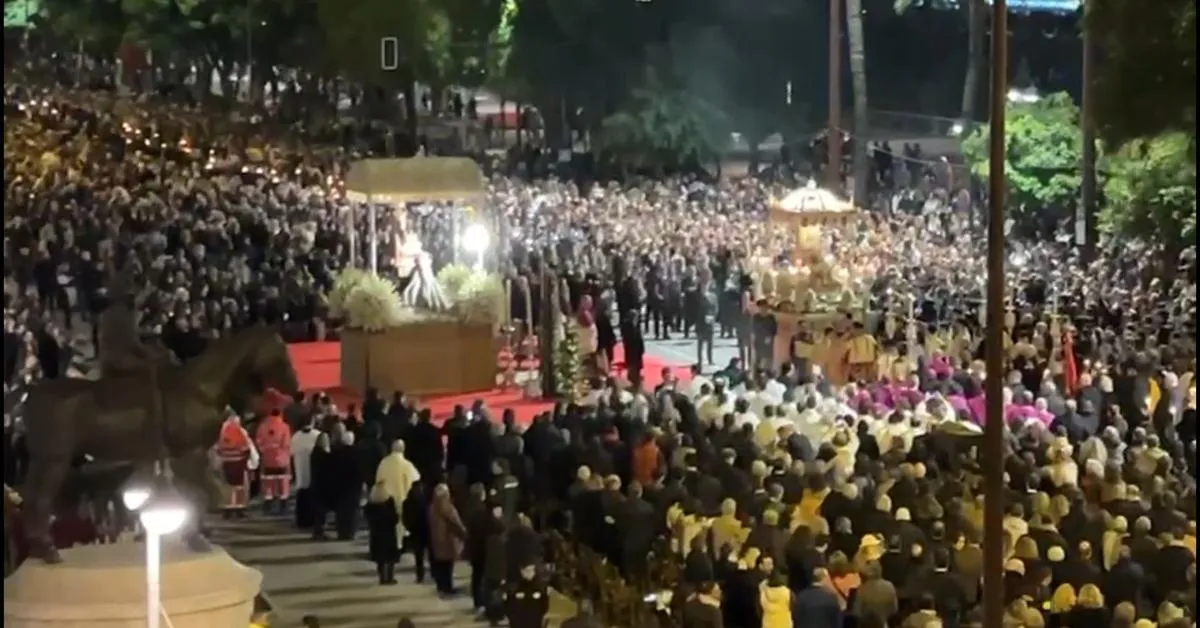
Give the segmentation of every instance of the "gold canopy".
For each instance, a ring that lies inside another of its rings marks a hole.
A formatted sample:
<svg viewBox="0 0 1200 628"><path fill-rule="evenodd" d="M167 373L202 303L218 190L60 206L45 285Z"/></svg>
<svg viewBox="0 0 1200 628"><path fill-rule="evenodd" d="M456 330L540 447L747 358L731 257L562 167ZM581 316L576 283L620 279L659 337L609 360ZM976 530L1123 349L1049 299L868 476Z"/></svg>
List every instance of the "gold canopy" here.
<svg viewBox="0 0 1200 628"><path fill-rule="evenodd" d="M781 199L774 199L770 206L770 221L797 227L845 224L857 218L858 208L852 203L842 200L830 191L818 187L811 179L806 186L794 190Z"/></svg>
<svg viewBox="0 0 1200 628"><path fill-rule="evenodd" d="M429 201L481 200L486 193L486 182L476 163L468 157L416 157L412 158L385 158L360 160L353 163L345 180L345 192L348 199L363 202L369 197L372 201L387 203L399 203Z"/></svg>

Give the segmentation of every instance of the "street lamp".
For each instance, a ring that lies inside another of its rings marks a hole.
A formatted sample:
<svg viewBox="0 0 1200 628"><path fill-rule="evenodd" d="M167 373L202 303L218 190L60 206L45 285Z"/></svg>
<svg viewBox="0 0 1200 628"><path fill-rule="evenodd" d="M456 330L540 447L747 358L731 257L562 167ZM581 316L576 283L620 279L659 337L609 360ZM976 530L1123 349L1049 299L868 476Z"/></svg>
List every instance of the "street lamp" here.
<svg viewBox="0 0 1200 628"><path fill-rule="evenodd" d="M475 270L482 273L483 267L484 255L488 248L490 243L490 237L485 227L481 224L476 223L468 226L464 231L462 237L462 244L463 248L466 252L475 256Z"/></svg>
<svg viewBox="0 0 1200 628"><path fill-rule="evenodd" d="M177 531L183 527L189 515L188 503L168 484L161 481L154 491L137 485L125 490L122 497L127 508L138 511L140 522L145 532L146 552L146 604L148 628L159 628L162 616L161 597L161 545L162 537Z"/></svg>
<svg viewBox="0 0 1200 628"><path fill-rule="evenodd" d="M125 490L122 495L122 500L126 509L131 512L137 512L144 506L151 496L151 491L147 488L140 486L134 486Z"/></svg>

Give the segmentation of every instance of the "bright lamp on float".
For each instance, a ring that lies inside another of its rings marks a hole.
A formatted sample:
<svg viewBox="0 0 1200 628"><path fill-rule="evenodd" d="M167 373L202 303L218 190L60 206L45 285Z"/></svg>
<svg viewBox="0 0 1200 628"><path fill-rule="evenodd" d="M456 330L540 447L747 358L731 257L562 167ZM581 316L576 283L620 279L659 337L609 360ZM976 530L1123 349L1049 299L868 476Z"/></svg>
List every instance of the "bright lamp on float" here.
<svg viewBox="0 0 1200 628"><path fill-rule="evenodd" d="M490 237L485 227L480 224L471 224L464 231L462 237L462 245L464 250L468 253L476 256L475 267L477 271L482 271L484 255L488 248L490 243Z"/></svg>

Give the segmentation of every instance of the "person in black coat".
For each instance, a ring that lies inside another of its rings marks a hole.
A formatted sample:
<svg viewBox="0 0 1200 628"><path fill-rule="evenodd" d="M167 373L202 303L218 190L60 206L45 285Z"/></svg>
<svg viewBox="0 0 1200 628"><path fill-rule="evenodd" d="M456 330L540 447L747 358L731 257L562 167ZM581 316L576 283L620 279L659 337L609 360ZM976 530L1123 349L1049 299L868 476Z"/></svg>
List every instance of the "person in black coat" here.
<svg viewBox="0 0 1200 628"><path fill-rule="evenodd" d="M330 436L326 433L322 432L318 437L310 459L310 471L312 475L311 488L311 506L312 514L310 522L312 529L312 536L314 540L325 540L325 523L332 508L331 504L336 500L338 487L334 479L334 470L330 451L331 447Z"/></svg>
<svg viewBox="0 0 1200 628"><path fill-rule="evenodd" d="M631 310L622 317L621 332L625 362L630 383L636 387L642 383L642 373L644 365L645 343L638 312Z"/></svg>
<svg viewBox="0 0 1200 628"><path fill-rule="evenodd" d="M410 432L406 448L410 459L428 485L435 485L443 480L443 464L445 460L445 449L443 443L441 431L432 422L432 413L427 409L422 409L419 414L417 421Z"/></svg>
<svg viewBox="0 0 1200 628"><path fill-rule="evenodd" d="M406 534L403 544L404 551L413 552L414 562L415 581L419 584L424 582L430 541L429 520L427 505L429 501L429 492L421 481L413 484L402 506L401 516Z"/></svg>
<svg viewBox="0 0 1200 628"><path fill-rule="evenodd" d="M55 379L62 375L65 366L62 360L62 348L53 331L44 326L37 334L37 355L42 374L45 379Z"/></svg>
<svg viewBox="0 0 1200 628"><path fill-rule="evenodd" d="M396 534L396 525L399 521L394 499L388 495L382 482L377 482L373 488L364 509L364 514L368 523L369 537L368 549L370 558L375 564L380 584L396 584L395 568L401 556L399 540Z"/></svg>
<svg viewBox="0 0 1200 628"><path fill-rule="evenodd" d="M324 528L327 514L332 511L335 519L335 528L338 540L352 540L357 528L357 518L363 481L358 457L344 425L337 423L330 435L322 435L314 452L312 460L314 486L317 490L318 510L314 523L314 539L325 539Z"/></svg>
<svg viewBox="0 0 1200 628"><path fill-rule="evenodd" d="M546 583L537 577L537 566L532 562L519 567L517 578L511 581L505 592L505 612L510 628L540 628L549 609L549 589Z"/></svg>

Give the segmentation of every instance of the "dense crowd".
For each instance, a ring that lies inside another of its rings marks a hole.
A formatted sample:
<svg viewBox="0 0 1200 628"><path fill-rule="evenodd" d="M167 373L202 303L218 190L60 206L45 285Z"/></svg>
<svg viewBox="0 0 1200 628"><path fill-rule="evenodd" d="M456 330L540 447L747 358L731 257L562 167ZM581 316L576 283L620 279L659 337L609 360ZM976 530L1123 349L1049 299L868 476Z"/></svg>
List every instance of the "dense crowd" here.
<svg viewBox="0 0 1200 628"><path fill-rule="evenodd" d="M916 320L914 335L872 329L887 365L878 381L832 382L803 362L739 366L644 391L636 382L606 381L590 406L564 404L526 428L481 406L457 412L439 427L413 400L366 398L353 420L323 399L302 400L247 432L232 419L219 443L234 496L230 516L245 510L247 467L258 465L262 494L277 509L294 497L297 524L323 539L329 515L337 538L353 537L363 499L380 583L394 582L401 552L414 554L418 581L428 574L442 595L454 595L453 565L463 558L471 570L471 599L482 617L518 628L540 625L554 591L595 604L571 625L630 625L630 617L687 626L971 625L979 621L981 515L976 423L982 395L979 342L935 342L931 339L980 337L984 242L938 168L917 168L897 202L830 236L827 247L861 279L874 309ZM348 261L353 228L360 261L369 253L364 211L352 212L339 187L347 162L366 149L352 134L274 125L257 118L217 117L176 105L115 100L107 94L8 86L5 99L5 381L66 375L72 331L84 321L97 330L116 269L134 276L141 330L184 360L202 351L206 340L256 322L277 325L287 340L322 338L330 329L321 296ZM1192 625L1195 616L1195 251L1166 271L1137 243L1111 243L1086 265L1059 239L1013 240L1010 257L1013 350L1006 375L1006 622L1015 626ZM638 334L754 335L741 307L748 259L789 257L796 234L767 226L766 204L786 190L753 178L714 182L684 177L602 184L496 175L476 215L498 234L492 265L529 291L542 264L551 264L568 279L573 310L594 299L598 353ZM406 222L440 266L456 258L455 233L466 208L445 204L411 206ZM392 244L399 223L381 221L379 268L395 274ZM1066 363L1058 334L1072 334L1072 369ZM1060 315L1073 321L1067 332L1047 322Z"/></svg>

